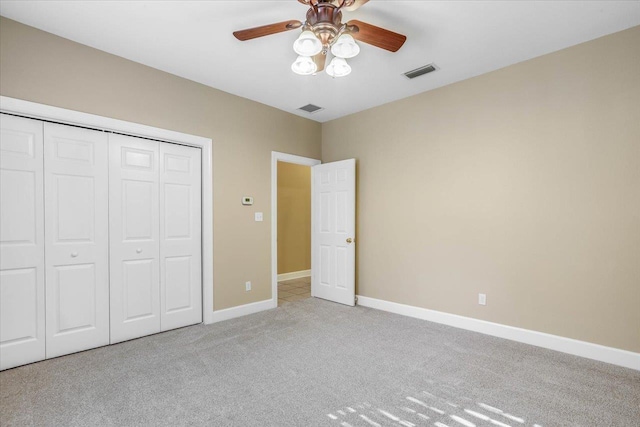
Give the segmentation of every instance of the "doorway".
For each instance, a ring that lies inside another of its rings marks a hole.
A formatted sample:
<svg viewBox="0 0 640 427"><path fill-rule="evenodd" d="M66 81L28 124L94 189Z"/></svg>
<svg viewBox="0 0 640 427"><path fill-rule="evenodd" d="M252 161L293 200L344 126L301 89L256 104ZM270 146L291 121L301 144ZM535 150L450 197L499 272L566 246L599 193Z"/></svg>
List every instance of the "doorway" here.
<svg viewBox="0 0 640 427"><path fill-rule="evenodd" d="M272 298L274 307L311 297L311 167L320 164L320 160L276 152L272 152Z"/></svg>

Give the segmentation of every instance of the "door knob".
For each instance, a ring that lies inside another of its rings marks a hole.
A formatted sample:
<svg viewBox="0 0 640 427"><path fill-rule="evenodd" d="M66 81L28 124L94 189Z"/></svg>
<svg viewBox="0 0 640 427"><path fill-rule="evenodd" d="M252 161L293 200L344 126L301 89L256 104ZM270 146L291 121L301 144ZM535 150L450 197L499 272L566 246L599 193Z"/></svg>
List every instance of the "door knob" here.
<svg viewBox="0 0 640 427"><path fill-rule="evenodd" d="M78 252L72 252L71 255L71 257L75 257L74 258L78 256Z"/></svg>
<svg viewBox="0 0 640 427"><path fill-rule="evenodd" d="M136 254L137 252L138 254L142 252L142 249L141 248L137 248L136 250Z"/></svg>
<svg viewBox="0 0 640 427"><path fill-rule="evenodd" d="M351 243L354 241L352 238L348 238L347 237L346 242L350 244Z"/></svg>

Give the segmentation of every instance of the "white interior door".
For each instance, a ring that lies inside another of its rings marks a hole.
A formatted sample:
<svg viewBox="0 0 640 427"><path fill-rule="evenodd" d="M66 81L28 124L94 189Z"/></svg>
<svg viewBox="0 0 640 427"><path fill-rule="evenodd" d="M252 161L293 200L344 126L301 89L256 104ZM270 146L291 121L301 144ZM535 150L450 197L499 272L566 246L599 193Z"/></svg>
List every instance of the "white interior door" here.
<svg viewBox="0 0 640 427"><path fill-rule="evenodd" d="M160 142L160 282L161 330L163 331L202 322L201 231L201 154L198 148Z"/></svg>
<svg viewBox="0 0 640 427"><path fill-rule="evenodd" d="M160 332L159 229L159 142L114 134L109 134L110 159L109 164L110 260L111 286L110 312L111 316L111 343L114 343L150 334Z"/></svg>
<svg viewBox="0 0 640 427"><path fill-rule="evenodd" d="M46 308L46 356L49 358L109 344L109 281L108 200L108 138L105 132L49 123L44 123L45 214Z"/></svg>
<svg viewBox="0 0 640 427"><path fill-rule="evenodd" d="M352 306L355 304L355 158L312 166L312 296Z"/></svg>
<svg viewBox="0 0 640 427"><path fill-rule="evenodd" d="M5 369L45 359L45 303L44 270L44 220L43 197L43 122L0 114L0 369Z"/></svg>

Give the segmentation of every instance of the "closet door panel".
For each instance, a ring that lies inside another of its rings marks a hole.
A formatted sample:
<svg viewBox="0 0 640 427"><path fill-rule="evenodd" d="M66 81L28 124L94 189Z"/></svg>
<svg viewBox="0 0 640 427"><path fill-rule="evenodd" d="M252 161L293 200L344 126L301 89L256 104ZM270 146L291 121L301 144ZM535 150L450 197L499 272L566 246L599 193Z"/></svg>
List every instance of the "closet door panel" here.
<svg viewBox="0 0 640 427"><path fill-rule="evenodd" d="M163 331L202 322L201 238L201 152L199 148L163 143L160 146L160 215L161 305L161 327Z"/></svg>
<svg viewBox="0 0 640 427"><path fill-rule="evenodd" d="M43 191L43 122L0 114L0 369L5 369L45 359L45 291Z"/></svg>
<svg viewBox="0 0 640 427"><path fill-rule="evenodd" d="M109 208L111 223L111 344L155 333L160 331L159 229L159 149L158 142L113 134L109 138L110 162L110 204Z"/></svg>
<svg viewBox="0 0 640 427"><path fill-rule="evenodd" d="M47 358L58 356L109 344L109 335L108 182L108 136L103 132L49 123L45 123L45 233L47 317Z"/></svg>

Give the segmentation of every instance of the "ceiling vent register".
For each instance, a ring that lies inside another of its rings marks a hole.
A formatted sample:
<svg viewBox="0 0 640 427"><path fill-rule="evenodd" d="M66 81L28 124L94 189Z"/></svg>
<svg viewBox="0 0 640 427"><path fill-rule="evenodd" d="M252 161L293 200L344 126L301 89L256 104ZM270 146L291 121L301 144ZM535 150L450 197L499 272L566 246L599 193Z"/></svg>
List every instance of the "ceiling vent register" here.
<svg viewBox="0 0 640 427"><path fill-rule="evenodd" d="M432 63L415 69L407 72L403 74L409 79L413 79L420 76L430 73L437 70L438 69L435 64Z"/></svg>
<svg viewBox="0 0 640 427"><path fill-rule="evenodd" d="M299 108L299 109L308 113L313 113L322 110L323 108L313 104L308 104L304 106Z"/></svg>

